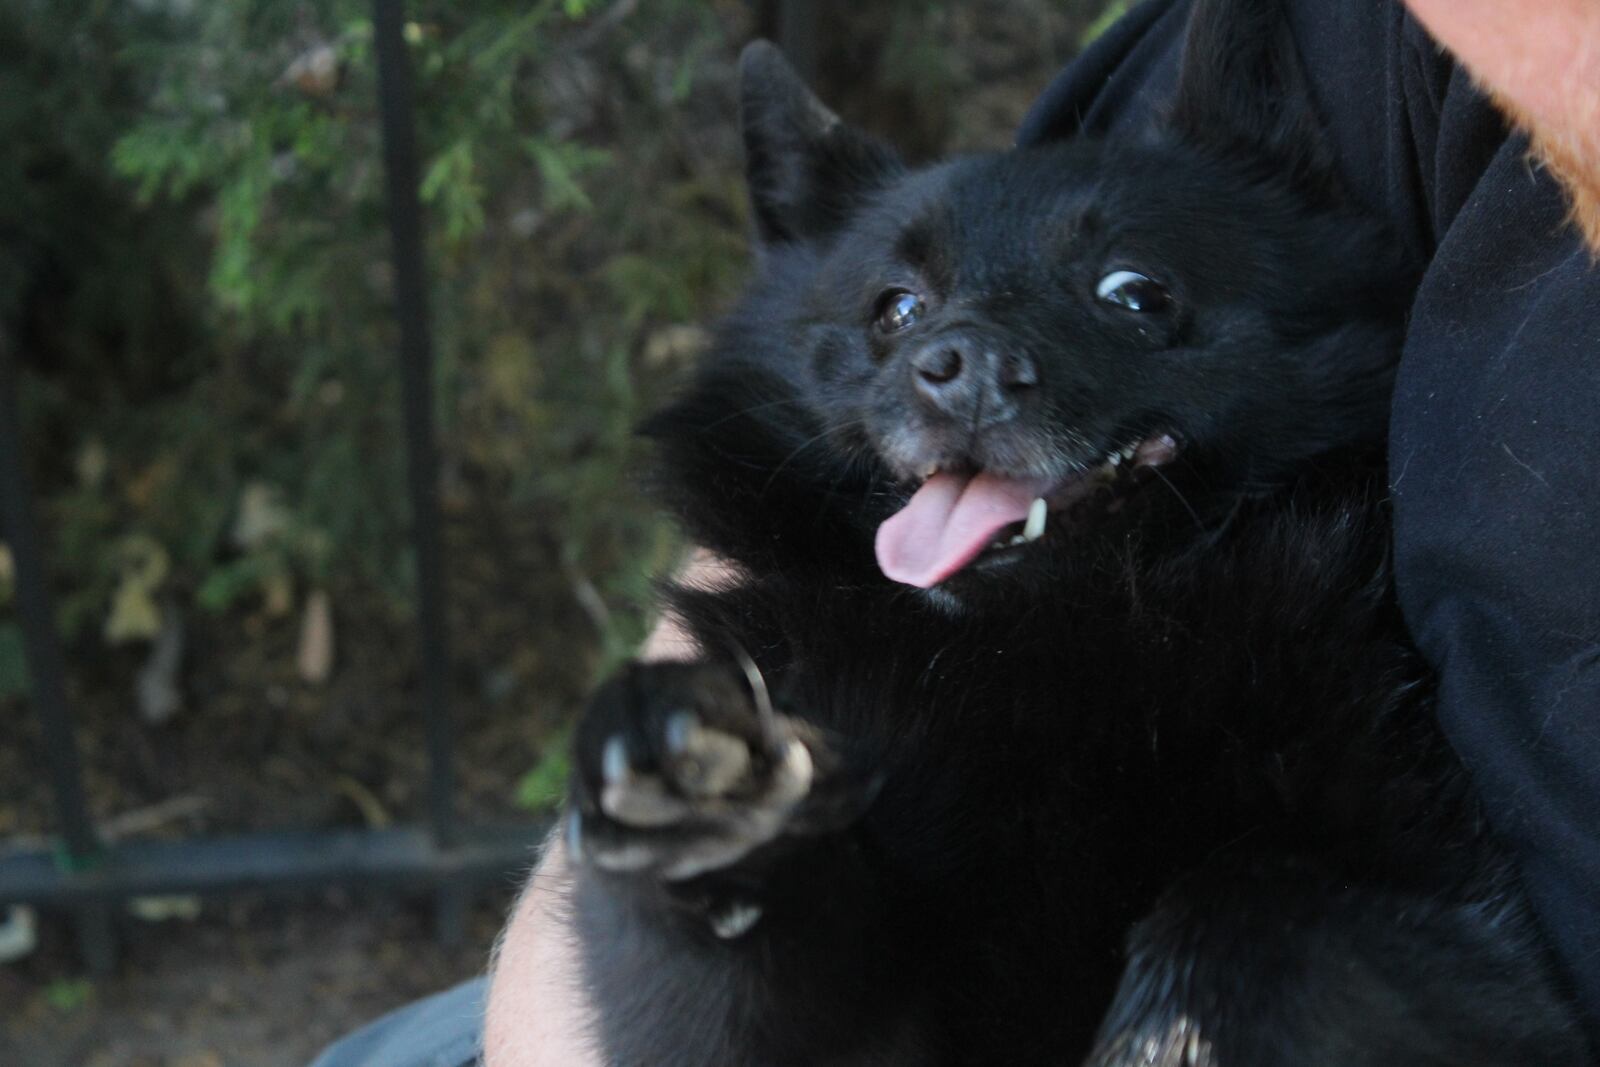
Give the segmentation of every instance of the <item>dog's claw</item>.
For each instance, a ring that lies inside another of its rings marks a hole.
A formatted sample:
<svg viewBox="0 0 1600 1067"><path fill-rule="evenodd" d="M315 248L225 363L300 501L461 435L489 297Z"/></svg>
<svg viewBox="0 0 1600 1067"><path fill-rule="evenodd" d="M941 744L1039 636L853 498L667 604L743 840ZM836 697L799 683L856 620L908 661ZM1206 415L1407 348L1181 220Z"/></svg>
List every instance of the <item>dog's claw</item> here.
<svg viewBox="0 0 1600 1067"><path fill-rule="evenodd" d="M678 710L667 717L663 732L663 737L668 753L679 754L688 748L692 732L698 727L699 721L692 711Z"/></svg>
<svg viewBox="0 0 1600 1067"><path fill-rule="evenodd" d="M570 862L575 863L582 863L584 859L582 836L582 817L580 812L575 808L570 810L565 821L563 831L564 843Z"/></svg>
<svg viewBox="0 0 1600 1067"><path fill-rule="evenodd" d="M630 775L631 767L624 738L620 735L613 735L605 744L602 754L602 777L608 786L620 783Z"/></svg>

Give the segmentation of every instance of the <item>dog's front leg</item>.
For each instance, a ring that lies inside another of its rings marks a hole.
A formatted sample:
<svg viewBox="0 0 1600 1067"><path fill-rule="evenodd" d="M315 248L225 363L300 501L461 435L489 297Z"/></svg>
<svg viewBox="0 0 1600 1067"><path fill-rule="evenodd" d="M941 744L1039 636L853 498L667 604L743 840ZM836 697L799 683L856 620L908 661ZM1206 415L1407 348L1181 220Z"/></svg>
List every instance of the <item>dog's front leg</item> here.
<svg viewBox="0 0 1600 1067"><path fill-rule="evenodd" d="M735 668L715 663L633 665L601 689L577 733L566 842L576 865L573 912L595 1001L599 1042L612 1064L641 1066L928 1063L919 1026L918 980L896 966L904 916L893 907L894 892L861 840L858 819L870 804L873 782L840 751L844 746L803 720L768 708Z"/></svg>

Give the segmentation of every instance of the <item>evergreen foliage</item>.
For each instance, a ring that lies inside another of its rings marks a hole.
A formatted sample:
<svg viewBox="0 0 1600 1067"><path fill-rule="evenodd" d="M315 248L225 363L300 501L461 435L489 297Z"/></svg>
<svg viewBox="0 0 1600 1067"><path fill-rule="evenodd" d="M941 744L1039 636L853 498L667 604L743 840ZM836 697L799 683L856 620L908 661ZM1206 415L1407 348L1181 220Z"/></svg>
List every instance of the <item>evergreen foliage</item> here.
<svg viewBox="0 0 1600 1067"><path fill-rule="evenodd" d="M249 4L27 0L0 14L0 124L14 150L0 166L6 242L0 257L0 312L30 361L26 419L65 588L64 623L73 634L104 623L141 560L162 560L148 596L217 612L313 586L380 589L397 609L409 600L398 386L369 5L362 0L263 0ZM675 0L595 12L586 0L412 2L406 32L416 82L447 486L486 488L547 518L565 566L602 576L602 596L637 599L665 544L643 511L621 494L640 389L679 353L661 329L702 319L726 296L743 250L736 158L684 115L701 57L720 47L737 8Z"/></svg>

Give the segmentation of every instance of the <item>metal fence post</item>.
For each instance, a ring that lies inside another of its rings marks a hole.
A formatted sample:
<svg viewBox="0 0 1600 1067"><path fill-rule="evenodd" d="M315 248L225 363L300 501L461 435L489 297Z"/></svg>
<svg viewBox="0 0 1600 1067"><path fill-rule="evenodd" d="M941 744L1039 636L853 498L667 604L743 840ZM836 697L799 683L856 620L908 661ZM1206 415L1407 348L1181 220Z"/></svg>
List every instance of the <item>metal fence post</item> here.
<svg viewBox="0 0 1600 1067"><path fill-rule="evenodd" d="M374 32L378 69L388 213L395 270L395 296L403 374L404 411L416 562L420 657L430 765L429 824L436 842L444 849L455 843L452 753L453 730L449 712L449 647L444 608L442 543L438 507L438 462L434 434L432 375L433 367L420 205L413 91L404 35L405 18L402 0L374 0ZM437 898L438 932L446 942L459 940L463 933L464 902L458 887L442 885Z"/></svg>
<svg viewBox="0 0 1600 1067"><path fill-rule="evenodd" d="M19 401L20 372L8 338L0 332L0 530L10 547L15 567L16 603L22 630L31 692L54 794L63 845L62 862L76 871L98 864L102 855L84 792L81 768L64 682L64 668L47 574L34 523L21 444ZM109 913L101 906L91 906L76 911L80 947L92 971L105 974L113 967L115 948Z"/></svg>

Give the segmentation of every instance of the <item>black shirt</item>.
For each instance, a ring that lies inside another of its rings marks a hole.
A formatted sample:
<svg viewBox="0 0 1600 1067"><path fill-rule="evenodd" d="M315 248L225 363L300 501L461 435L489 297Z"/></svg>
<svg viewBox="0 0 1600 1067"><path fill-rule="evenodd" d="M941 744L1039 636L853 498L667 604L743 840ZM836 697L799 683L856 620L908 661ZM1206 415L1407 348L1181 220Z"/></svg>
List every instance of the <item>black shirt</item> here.
<svg viewBox="0 0 1600 1067"><path fill-rule="evenodd" d="M1527 157L1528 147L1396 0L1287 0L1301 61L1351 195L1387 219L1409 252L1428 265L1413 304L1392 413L1390 454L1399 595L1414 636L1441 676L1440 713L1444 727L1481 789L1491 818L1517 848L1534 906L1594 1024L1600 1019L1600 530L1600 274L1570 225L1560 188ZM1019 144L1150 123L1174 86L1188 0L1146 0L1054 81L1023 122Z"/></svg>

